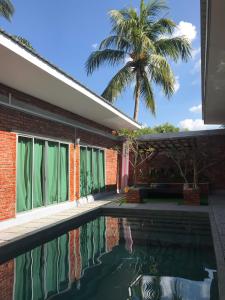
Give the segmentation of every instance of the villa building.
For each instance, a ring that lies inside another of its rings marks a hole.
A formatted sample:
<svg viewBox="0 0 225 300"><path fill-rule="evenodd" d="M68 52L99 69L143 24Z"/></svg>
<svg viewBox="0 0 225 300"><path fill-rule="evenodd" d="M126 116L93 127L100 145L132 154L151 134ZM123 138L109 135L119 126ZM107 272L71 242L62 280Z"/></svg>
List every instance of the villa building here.
<svg viewBox="0 0 225 300"><path fill-rule="evenodd" d="M1 67L0 78L0 220L5 220L13 218L32 218L36 215L57 211L88 201L92 201L95 196L107 191L115 191L125 184L128 167L125 148L120 140L113 133L120 128L137 129L141 126L88 89L35 53L24 47L9 35L1 30L0 35L0 63ZM115 147L119 147L122 151L117 151Z"/></svg>

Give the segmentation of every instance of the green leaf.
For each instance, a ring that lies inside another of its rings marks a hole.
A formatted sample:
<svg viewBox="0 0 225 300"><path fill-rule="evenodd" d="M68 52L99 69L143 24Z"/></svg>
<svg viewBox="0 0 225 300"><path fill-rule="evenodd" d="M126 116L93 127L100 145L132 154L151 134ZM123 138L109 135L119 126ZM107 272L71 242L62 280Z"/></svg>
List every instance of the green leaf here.
<svg viewBox="0 0 225 300"><path fill-rule="evenodd" d="M112 66L113 66L124 61L126 57L126 53L124 51L108 49L104 49L106 50L101 50L95 51L90 55L86 63L86 70L88 75L93 73L93 71L99 68L102 64L107 63Z"/></svg>
<svg viewBox="0 0 225 300"><path fill-rule="evenodd" d="M104 98L111 102L113 102L122 92L134 79L135 74L133 73L132 68L132 63L127 63L112 79L104 91L102 95Z"/></svg>
<svg viewBox="0 0 225 300"><path fill-rule="evenodd" d="M11 21L11 17L13 16L15 10L13 5L10 0L0 0L0 16L2 16L8 20L9 21Z"/></svg>

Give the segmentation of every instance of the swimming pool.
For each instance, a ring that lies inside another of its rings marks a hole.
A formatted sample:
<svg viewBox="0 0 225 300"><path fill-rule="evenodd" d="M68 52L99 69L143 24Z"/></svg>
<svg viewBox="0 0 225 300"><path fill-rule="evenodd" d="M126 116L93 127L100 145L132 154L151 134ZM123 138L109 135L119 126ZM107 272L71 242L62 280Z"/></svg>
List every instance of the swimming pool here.
<svg viewBox="0 0 225 300"><path fill-rule="evenodd" d="M101 216L84 224L30 250L0 265L0 299L29 300L59 299L64 300L107 300L139 300L143 299L170 300L218 299L217 278L216 266L208 220L201 221L185 218L181 220L167 216L144 217L140 218L130 216L125 218L121 217Z"/></svg>

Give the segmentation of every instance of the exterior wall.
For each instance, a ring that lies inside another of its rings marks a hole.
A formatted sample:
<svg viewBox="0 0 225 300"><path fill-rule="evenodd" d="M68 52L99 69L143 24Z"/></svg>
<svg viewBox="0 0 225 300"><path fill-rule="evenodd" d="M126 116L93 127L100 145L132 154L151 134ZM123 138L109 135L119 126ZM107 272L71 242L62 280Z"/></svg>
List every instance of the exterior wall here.
<svg viewBox="0 0 225 300"><path fill-rule="evenodd" d="M69 150L70 152L69 157L70 163L69 172L70 176L69 185L70 201L74 201L75 199L75 148L73 144L70 144Z"/></svg>
<svg viewBox="0 0 225 300"><path fill-rule="evenodd" d="M110 149L106 149L106 154L105 152L106 160L106 184L107 190L115 190L117 187L117 182L118 174L117 170L118 160L119 159L116 151Z"/></svg>
<svg viewBox="0 0 225 300"><path fill-rule="evenodd" d="M75 158L76 156L75 163L75 178L76 176L75 180L76 184L75 182L75 199L79 199L80 197L80 147L81 146L77 145L75 147Z"/></svg>
<svg viewBox="0 0 225 300"><path fill-rule="evenodd" d="M97 135L80 129L75 129L69 126L56 122L17 111L13 109L2 106L0 106L0 221L15 217L16 197L16 139L17 133L24 133L33 136L39 136L45 138L49 138L67 142L71 145L69 147L70 169L69 180L70 184L69 189L70 197L70 201L80 198L80 152L79 145L76 145L76 139L80 138L80 143L104 148L106 155L106 180L107 190L115 189L117 184L117 152L110 149L116 146L118 143L104 136ZM112 133L112 130L86 119L49 104L45 102L6 87L0 84L0 93L6 95L10 92L15 97L20 100L46 110L75 120L87 125L91 126L96 129L100 129L107 133Z"/></svg>
<svg viewBox="0 0 225 300"><path fill-rule="evenodd" d="M207 164L208 167L203 171L199 177L199 183L209 183L210 189L225 189L225 147L225 137L221 135L217 136L203 137L197 137L197 141L199 149L206 153L209 158ZM183 179L182 179L178 170L174 162L163 154L158 154L156 157L149 161L148 160L143 163L137 171L137 184L163 183L183 183ZM133 185L133 169L130 164L129 173L130 171L129 181L129 185Z"/></svg>
<svg viewBox="0 0 225 300"><path fill-rule="evenodd" d="M0 125L0 220L11 218L15 216L15 209L16 204L15 200L16 196L16 135L13 133L2 131ZM2 117L0 113L0 123L3 122Z"/></svg>

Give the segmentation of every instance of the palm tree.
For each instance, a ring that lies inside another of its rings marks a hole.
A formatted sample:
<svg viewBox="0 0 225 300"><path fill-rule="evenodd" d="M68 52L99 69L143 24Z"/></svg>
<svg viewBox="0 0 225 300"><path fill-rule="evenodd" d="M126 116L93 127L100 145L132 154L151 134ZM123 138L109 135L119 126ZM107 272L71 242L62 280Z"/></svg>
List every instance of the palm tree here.
<svg viewBox="0 0 225 300"><path fill-rule="evenodd" d="M11 18L14 13L14 7L10 0L0 0L0 16L2 16L8 20L9 21L11 21Z"/></svg>
<svg viewBox="0 0 225 300"><path fill-rule="evenodd" d="M164 17L160 18L163 12L168 9L164 0L151 0L147 3L141 0L139 12L133 8L127 8L120 10L112 10L109 12L112 25L112 31L111 35L102 41L98 50L91 53L86 63L87 74L90 75L103 64L107 63L112 66L123 64L123 66L111 80L102 95L102 96L112 103L124 90L128 86L134 81L135 82L134 93L135 104L134 113L134 119L138 120L139 105L141 97L150 111L155 115L155 100L153 90L153 84L159 85L162 89L165 96L169 97L173 96L175 84L175 77L170 67L169 60L177 62L180 58L186 62L191 55L191 46L189 40L183 36L175 37L173 35L177 25L171 20Z"/></svg>

